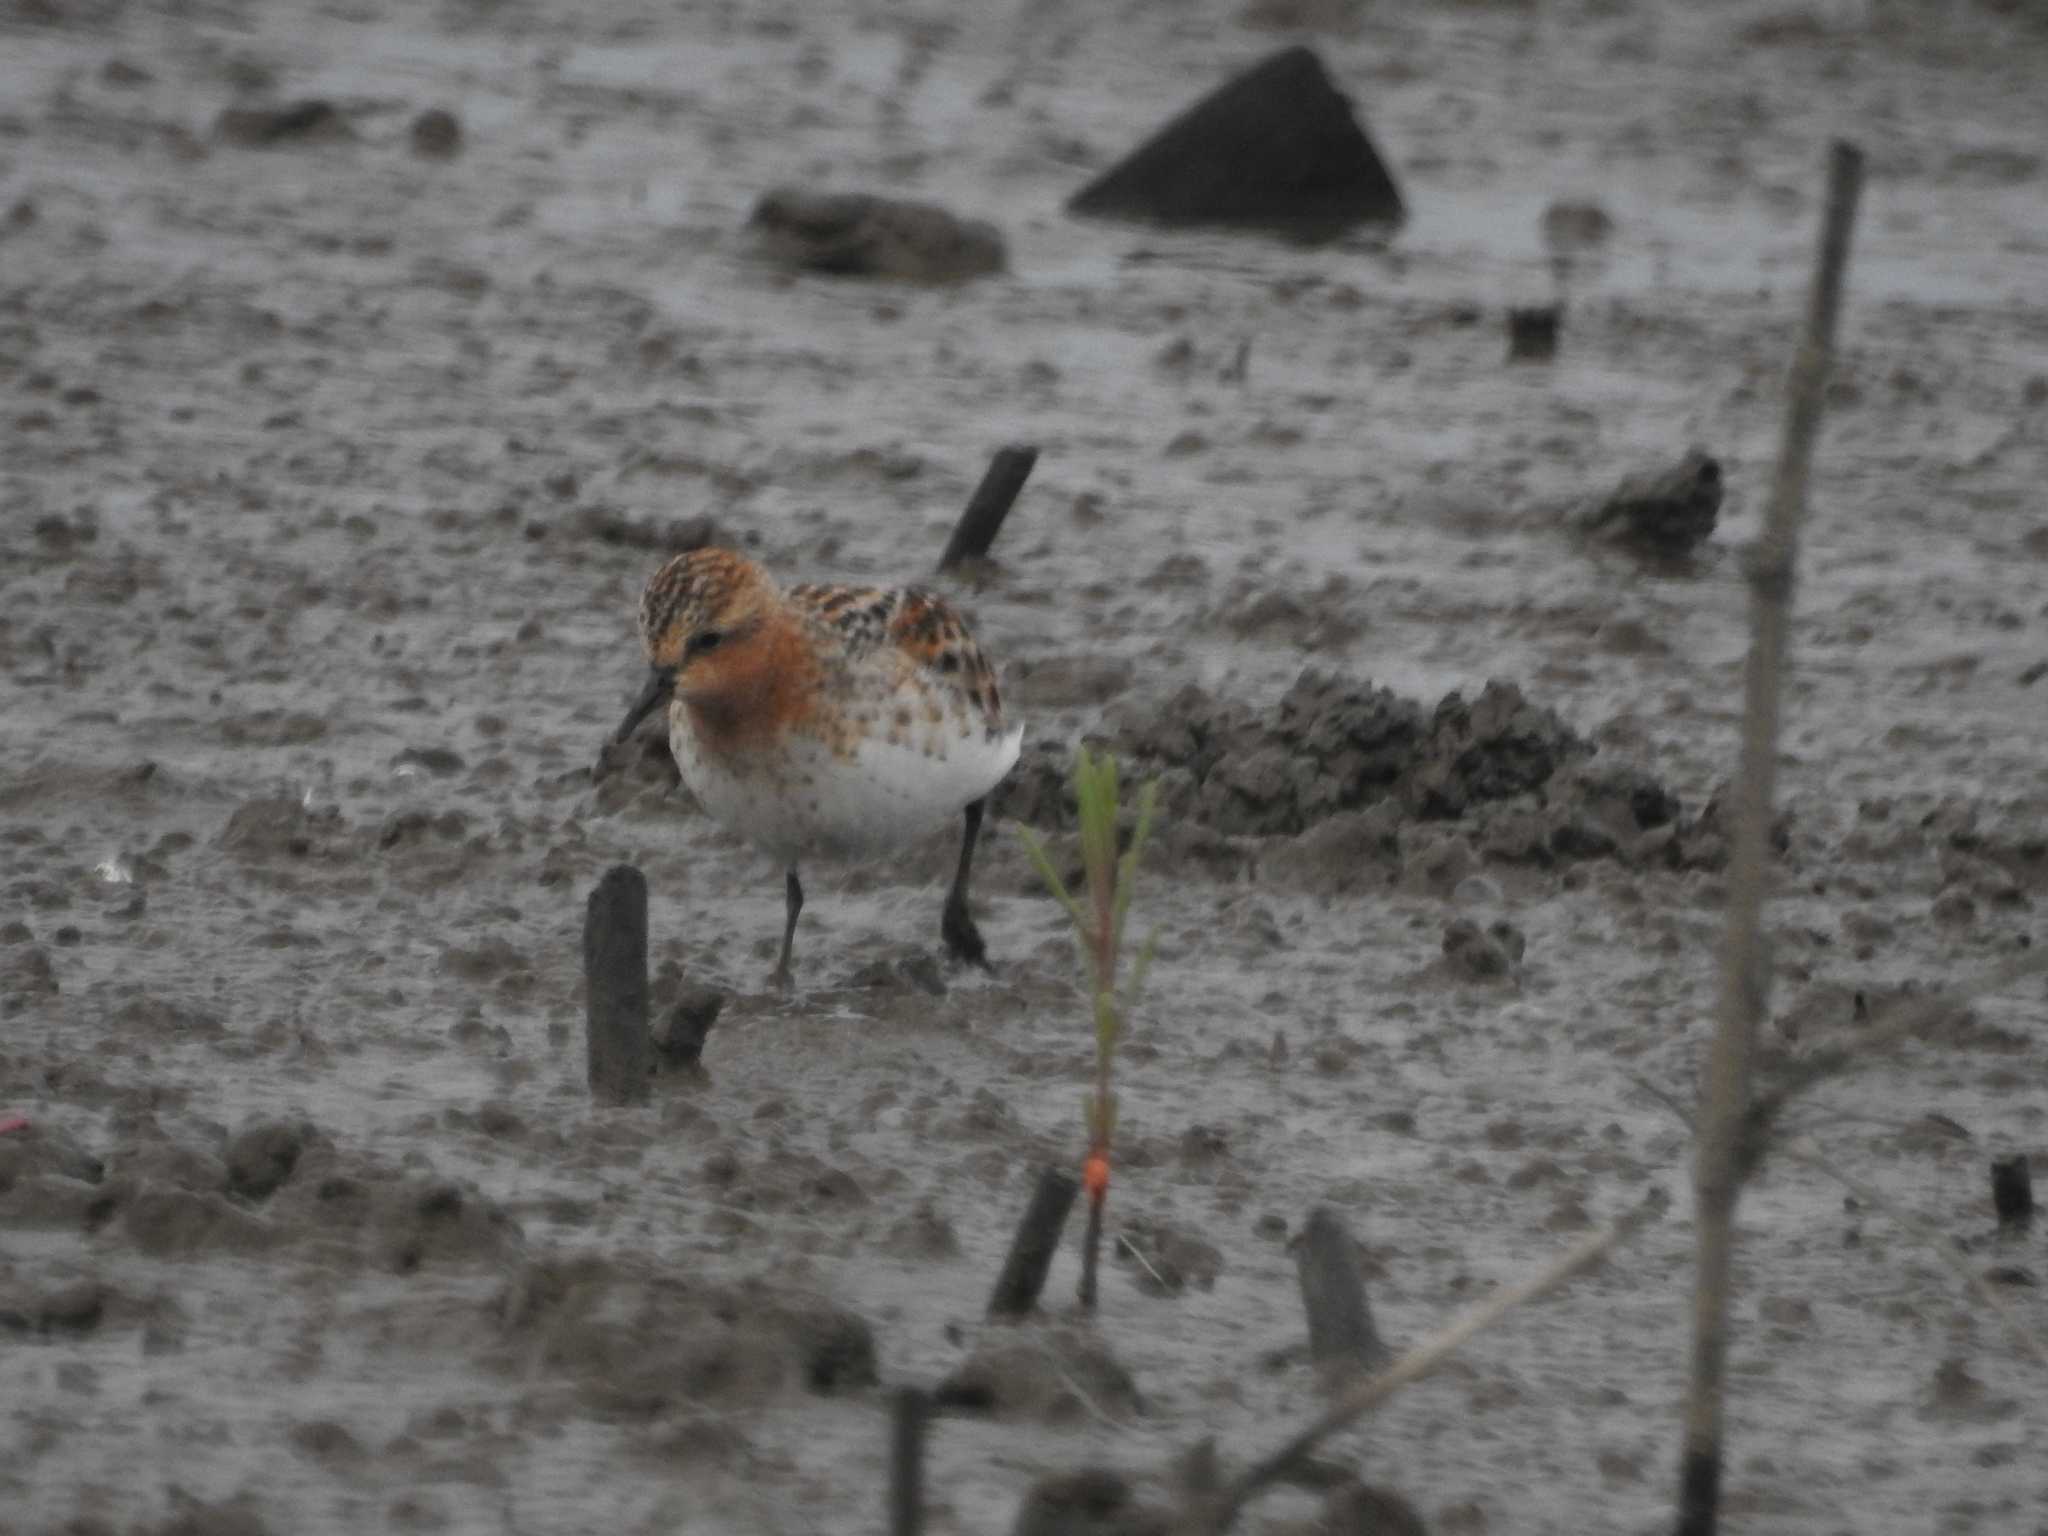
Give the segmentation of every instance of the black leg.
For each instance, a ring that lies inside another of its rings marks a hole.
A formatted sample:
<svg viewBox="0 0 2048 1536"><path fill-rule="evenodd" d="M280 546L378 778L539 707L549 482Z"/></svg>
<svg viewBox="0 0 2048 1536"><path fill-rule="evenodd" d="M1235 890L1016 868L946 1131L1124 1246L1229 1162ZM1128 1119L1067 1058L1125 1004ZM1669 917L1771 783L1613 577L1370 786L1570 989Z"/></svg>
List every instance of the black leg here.
<svg viewBox="0 0 2048 1536"><path fill-rule="evenodd" d="M792 986L791 965L794 935L804 898L796 867L792 864L786 872L786 924L779 960L771 979L774 986L786 991Z"/></svg>
<svg viewBox="0 0 2048 1536"><path fill-rule="evenodd" d="M967 894L974 852L982 820L984 801L977 800L966 807L964 814L965 824L962 845L954 882L947 898L942 917L942 934L949 954L957 959L987 968L985 945L968 909Z"/></svg>

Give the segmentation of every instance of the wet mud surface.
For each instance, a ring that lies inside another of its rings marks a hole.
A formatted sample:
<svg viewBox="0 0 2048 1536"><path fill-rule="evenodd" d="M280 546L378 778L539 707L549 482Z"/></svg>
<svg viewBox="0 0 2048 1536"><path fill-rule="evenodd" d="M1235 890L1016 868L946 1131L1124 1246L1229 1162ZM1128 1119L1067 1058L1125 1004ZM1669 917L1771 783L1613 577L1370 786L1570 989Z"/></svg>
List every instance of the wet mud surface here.
<svg viewBox="0 0 2048 1536"><path fill-rule="evenodd" d="M1341 6L199 6L0 0L0 1488L7 1530L881 1530L889 1387L946 1385L931 1443L933 1531L1143 1529L1212 1454L1235 1467L1320 1407L1288 1243L1325 1201L1358 1233L1377 1326L1397 1349L1660 1187L1674 1210L1612 1261L1396 1400L1332 1454L1444 1533L1666 1529L1675 1473L1690 1259L1688 1135L1642 1081L1689 1099L1707 1034L1747 620L1740 557L1766 497L1830 133L1861 139L1872 167L1804 553L1783 761L1767 1048L1775 1060L1852 1038L1888 1000L1969 978L2038 945L2048 884L2047 34L2026 7ZM649 740L590 770L638 681L633 604L664 552L729 538L790 577L924 578L994 447L1043 450L991 561L957 584L1028 734L976 875L992 974L949 968L938 939L948 842L859 869L809 871L795 997L767 987L783 902L776 872L693 810ZM2039 1376L1933 1254L1811 1172L1782 1165L1744 1202L1726 1509L1756 1529L2015 1531L2048 1519ZM980 1315L1039 1163L1078 1161L1091 1052L1065 928L1008 826L1025 820L1077 862L1061 767L1084 737L1160 778L1165 813L1133 916L1161 945L1125 1054L1111 1256L1095 1325L1069 1317L1074 1251L1055 1264L1044 1324L992 1329ZM1394 241L1312 247L1069 221L1063 200L1192 97L1304 27L1357 99L1413 214ZM1993 1232L1990 1161L2048 1148L2040 979L1979 1004L1947 1037L1818 1094L1801 1122L1839 1162L1951 1236L2042 1333L2044 1236ZM650 879L657 1016L715 1017L697 1071L666 1071L646 1109L594 1111L584 1089L580 925L591 885L620 860ZM746 228L763 192L794 183L934 203L1002 232L1006 270L936 287L789 273ZM1557 513L1697 444L1719 465L1718 525L1680 566L1569 537ZM1507 364L1507 310L1563 299L1557 360ZM1325 1492L1291 1488L1256 1507L1250 1530L1315 1529Z"/></svg>

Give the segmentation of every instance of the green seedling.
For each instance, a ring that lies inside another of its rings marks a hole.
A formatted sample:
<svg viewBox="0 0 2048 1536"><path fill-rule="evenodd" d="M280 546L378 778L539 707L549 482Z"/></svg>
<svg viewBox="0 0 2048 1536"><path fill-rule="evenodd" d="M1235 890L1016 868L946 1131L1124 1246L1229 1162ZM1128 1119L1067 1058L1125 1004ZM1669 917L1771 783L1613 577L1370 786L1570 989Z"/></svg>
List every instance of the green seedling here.
<svg viewBox="0 0 2048 1536"><path fill-rule="evenodd" d="M1127 846L1118 854L1120 795L1117 761L1109 753L1093 754L1084 746L1077 749L1073 780L1078 804L1085 887L1079 896L1070 891L1040 839L1028 828L1019 826L1019 836L1040 877L1062 905L1074 925L1095 1033L1095 1083L1083 1106L1089 1149L1084 1168L1084 1185L1091 1200L1080 1297L1083 1307L1094 1307L1103 1208L1117 1108L1113 1082L1114 1055L1129 1009L1136 1004L1156 949L1156 930L1139 946L1120 985L1126 922L1134 889L1137 864L1151 830L1157 799L1157 781L1147 781L1138 791L1135 819Z"/></svg>

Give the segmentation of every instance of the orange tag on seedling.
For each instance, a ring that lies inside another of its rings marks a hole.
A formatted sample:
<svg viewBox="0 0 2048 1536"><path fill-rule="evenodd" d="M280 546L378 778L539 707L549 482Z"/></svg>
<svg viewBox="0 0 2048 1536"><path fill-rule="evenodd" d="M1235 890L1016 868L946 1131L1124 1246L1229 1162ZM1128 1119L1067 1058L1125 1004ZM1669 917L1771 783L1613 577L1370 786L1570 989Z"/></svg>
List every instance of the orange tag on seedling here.
<svg viewBox="0 0 2048 1536"><path fill-rule="evenodd" d="M1109 1184L1110 1168L1107 1156L1099 1152L1090 1154L1084 1163L1083 1176L1083 1186L1092 1201L1100 1201L1106 1193Z"/></svg>

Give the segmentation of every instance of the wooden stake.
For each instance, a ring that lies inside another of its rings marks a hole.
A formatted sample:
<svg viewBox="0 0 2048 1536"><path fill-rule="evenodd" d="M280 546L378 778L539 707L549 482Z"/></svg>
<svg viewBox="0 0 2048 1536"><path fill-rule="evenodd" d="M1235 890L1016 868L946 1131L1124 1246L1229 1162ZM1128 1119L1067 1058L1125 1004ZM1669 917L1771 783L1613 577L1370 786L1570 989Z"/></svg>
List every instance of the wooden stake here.
<svg viewBox="0 0 2048 1536"><path fill-rule="evenodd" d="M2029 1157L2022 1153L2005 1159L1994 1161L1991 1166L1993 1204L2001 1227L2023 1227L2031 1221L2034 1210Z"/></svg>
<svg viewBox="0 0 2048 1536"><path fill-rule="evenodd" d="M1010 445L999 449L961 516L937 567L942 572L964 560L982 558L987 554L1035 465L1039 450L1032 445Z"/></svg>
<svg viewBox="0 0 2048 1536"><path fill-rule="evenodd" d="M1792 593L1810 462L1821 415L1863 169L1863 154L1852 144L1837 141L1831 152L1827 200L1816 273L1803 338L1791 372L1787 416L1763 534L1749 565L1753 637L1746 678L1742 760L1737 789L1716 1027L1703 1091L1695 1169L1698 1255L1693 1322L1692 1374L1679 1493L1678 1536L1710 1536L1715 1531L1721 1479L1728 1308L1755 1022L1763 1010L1768 963L1763 954L1759 928L1766 891L1782 689L1789 643Z"/></svg>
<svg viewBox="0 0 2048 1536"><path fill-rule="evenodd" d="M1041 1170L1033 1198L1019 1226L988 1307L990 1317L1019 1318L1031 1312L1044 1285L1071 1207L1079 1191L1079 1182L1061 1170L1048 1166Z"/></svg>
<svg viewBox="0 0 2048 1536"><path fill-rule="evenodd" d="M1098 1195L1090 1198L1084 1242L1082 1272L1077 1293L1078 1304L1085 1310L1092 1312L1097 1304L1099 1260L1104 1222L1104 1198Z"/></svg>
<svg viewBox="0 0 2048 1536"><path fill-rule="evenodd" d="M1340 1216L1329 1206L1315 1207L1296 1251L1297 1272L1308 1321L1311 1358L1326 1371L1329 1382L1337 1384L1360 1368L1382 1364L1389 1353L1376 1332L1356 1258L1354 1238Z"/></svg>
<svg viewBox="0 0 2048 1536"><path fill-rule="evenodd" d="M931 1396L921 1388L906 1386L892 1394L891 1464L889 1514L891 1536L919 1536L924 1527L924 1454L926 1429L931 1413Z"/></svg>
<svg viewBox="0 0 2048 1536"><path fill-rule="evenodd" d="M590 1093L599 1103L616 1106L643 1103L648 1095L653 1052L648 1030L649 992L647 957L647 887L643 875L633 866L616 865L605 874L588 899L584 937L584 963L587 997L587 1070Z"/></svg>

